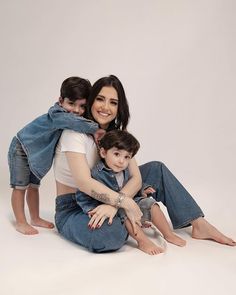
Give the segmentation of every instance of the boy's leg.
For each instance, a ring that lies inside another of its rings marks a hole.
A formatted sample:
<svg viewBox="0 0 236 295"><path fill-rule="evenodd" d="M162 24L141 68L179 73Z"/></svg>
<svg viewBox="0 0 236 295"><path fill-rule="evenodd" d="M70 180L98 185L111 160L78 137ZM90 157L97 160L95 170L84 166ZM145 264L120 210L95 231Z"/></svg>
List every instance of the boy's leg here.
<svg viewBox="0 0 236 295"><path fill-rule="evenodd" d="M128 218L127 220L126 218L125 225L128 232L131 236L133 238L137 241L138 244L138 248L142 251L150 255L154 255L165 252L164 251L164 249L160 247L155 244L150 240L148 238L143 231L138 225L137 228L137 233L136 235L134 234L132 225Z"/></svg>
<svg viewBox="0 0 236 295"><path fill-rule="evenodd" d="M53 223L52 223L41 218L40 219L39 212L39 190L38 188L30 187L27 190L27 194L26 196L27 202L29 209L31 220L31 224L35 226L43 227L48 228L54 228L54 227Z"/></svg>
<svg viewBox="0 0 236 295"><path fill-rule="evenodd" d="M202 211L195 201L182 185L168 169L163 163L154 161L145 164L139 167L142 177L143 182L150 185L157 191L154 195L155 199L162 202L166 206L172 223L174 228L181 228L185 226L192 225L192 237L198 239L208 239L213 240L219 243L232 246L236 246L236 241L228 237L223 234L206 220Z"/></svg>
<svg viewBox="0 0 236 295"><path fill-rule="evenodd" d="M13 210L16 220L16 230L24 234L29 235L33 235L38 233L39 232L35 229L27 222L24 210L24 206L25 190L15 189L14 190L13 188L11 201Z"/></svg>
<svg viewBox="0 0 236 295"><path fill-rule="evenodd" d="M165 216L158 205L157 204L153 204L153 205L151 208L151 220L152 222L163 235L166 241L167 241L178 246L184 246L186 245L186 241L181 238L173 233L169 224Z"/></svg>

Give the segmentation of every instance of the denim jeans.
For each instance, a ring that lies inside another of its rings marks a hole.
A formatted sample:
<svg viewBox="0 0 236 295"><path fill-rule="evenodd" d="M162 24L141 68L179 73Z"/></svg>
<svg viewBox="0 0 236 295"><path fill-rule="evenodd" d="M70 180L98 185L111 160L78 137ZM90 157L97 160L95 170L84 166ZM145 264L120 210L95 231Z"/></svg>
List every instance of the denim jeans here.
<svg viewBox="0 0 236 295"><path fill-rule="evenodd" d="M100 228L93 230L88 227L89 219L88 215L84 213L77 203L76 204L75 194L67 194L56 197L56 206L55 223L59 233L65 238L88 249L89 251L99 253L114 251L120 249L125 243L127 239L128 235L124 224L122 218L119 217L118 214L113 218L113 223L110 225L108 225L107 219Z"/></svg>
<svg viewBox="0 0 236 295"><path fill-rule="evenodd" d="M56 208L55 223L60 234L67 239L84 247L90 251L99 253L118 250L120 248L124 245L127 238L127 232L123 222L123 218L118 216L118 214L114 217L112 225L108 225L107 221L98 229L92 230L88 228L89 217L82 210L76 202L75 194L69 194L65 195L59 196L56 199ZM190 222L200 217L204 216L203 212L191 196L164 164L160 162L149 162L139 167L142 177L144 183L153 187L156 191L156 193L152 194L156 201L161 202L166 206L169 215L174 228L176 229L190 225Z"/></svg>
<svg viewBox="0 0 236 295"><path fill-rule="evenodd" d="M151 195L159 202L162 202L166 207L174 229L181 228L190 225L190 222L200 217L205 217L202 211L198 205L192 197L183 186L168 169L163 163L155 161L139 166L142 177L142 181L146 184L152 186L157 192Z"/></svg>

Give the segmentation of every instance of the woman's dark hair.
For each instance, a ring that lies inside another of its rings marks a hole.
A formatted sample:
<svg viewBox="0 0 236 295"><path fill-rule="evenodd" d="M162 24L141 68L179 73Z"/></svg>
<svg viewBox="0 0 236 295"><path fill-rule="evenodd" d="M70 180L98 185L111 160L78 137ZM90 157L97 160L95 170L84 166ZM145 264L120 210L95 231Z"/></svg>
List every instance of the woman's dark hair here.
<svg viewBox="0 0 236 295"><path fill-rule="evenodd" d="M106 151L114 147L121 150L124 150L132 154L132 157L136 154L140 147L140 145L138 141L133 135L126 131L122 130L113 130L106 133L99 142L99 148L104 148L105 152Z"/></svg>
<svg viewBox="0 0 236 295"><path fill-rule="evenodd" d="M92 87L90 95L87 101L87 111L85 116L89 119L93 120L93 117L91 111L92 106L98 94L104 86L105 87L114 87L117 92L118 96L118 106L117 117L110 123L108 129L106 130L120 129L125 130L128 124L129 118L130 116L128 103L123 86L119 79L115 76L113 75L109 75L111 76L103 77L96 81Z"/></svg>
<svg viewBox="0 0 236 295"><path fill-rule="evenodd" d="M91 89L91 85L90 81L82 78L73 76L74 77L70 77L64 80L61 86L60 93L60 95L62 99L67 98L74 102L75 101L78 99L86 99L89 97Z"/></svg>

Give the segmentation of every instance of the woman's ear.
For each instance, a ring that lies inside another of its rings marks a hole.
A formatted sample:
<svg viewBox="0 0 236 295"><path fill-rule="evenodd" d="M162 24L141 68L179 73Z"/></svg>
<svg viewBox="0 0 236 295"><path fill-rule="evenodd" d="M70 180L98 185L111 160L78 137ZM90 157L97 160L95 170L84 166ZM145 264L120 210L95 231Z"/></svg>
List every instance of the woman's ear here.
<svg viewBox="0 0 236 295"><path fill-rule="evenodd" d="M105 158L106 156L106 150L102 147L101 146L99 153L100 151L100 154L101 158Z"/></svg>

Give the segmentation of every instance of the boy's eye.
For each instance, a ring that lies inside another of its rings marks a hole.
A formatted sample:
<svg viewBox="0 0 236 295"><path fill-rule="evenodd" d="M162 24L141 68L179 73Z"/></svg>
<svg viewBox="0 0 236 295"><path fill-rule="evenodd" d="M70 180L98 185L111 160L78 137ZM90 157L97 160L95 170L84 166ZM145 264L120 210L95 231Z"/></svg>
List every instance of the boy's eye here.
<svg viewBox="0 0 236 295"><path fill-rule="evenodd" d="M115 156L119 156L119 153L117 152L114 153Z"/></svg>

